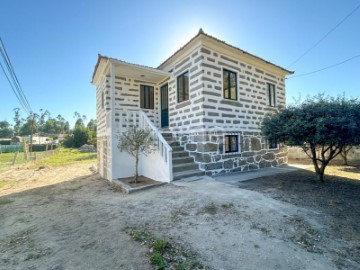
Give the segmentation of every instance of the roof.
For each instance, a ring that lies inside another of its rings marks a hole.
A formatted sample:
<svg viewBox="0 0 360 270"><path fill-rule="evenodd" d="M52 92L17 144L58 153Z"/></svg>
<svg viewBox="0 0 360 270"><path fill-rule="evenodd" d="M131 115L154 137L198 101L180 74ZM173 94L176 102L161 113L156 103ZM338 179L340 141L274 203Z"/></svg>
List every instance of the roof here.
<svg viewBox="0 0 360 270"><path fill-rule="evenodd" d="M193 41L197 38L202 35L211 39L217 42L237 50L241 53L246 54L255 58L267 64L273 65L274 66L290 74L292 74L295 72L286 69L273 63L255 55L241 49L232 45L227 43L224 41L205 33L202 28L200 28L198 34L196 35L183 46L179 49L172 55L159 65L158 68L161 68L164 64L170 60L182 51Z"/></svg>
<svg viewBox="0 0 360 270"><path fill-rule="evenodd" d="M94 77L96 73L96 71L102 59L107 60L114 61L118 63L123 64L129 65L140 68L151 70L157 72L163 72L163 71L157 68L151 67L144 65L137 64L128 62L118 59L106 56L104 56L100 54L98 54L98 59L96 65L95 65L92 77L92 82L94 79Z"/></svg>
<svg viewBox="0 0 360 270"><path fill-rule="evenodd" d="M167 72L163 70L143 65L136 64L109 57L98 54L98 60L95 66L92 78L92 84L97 78L97 69L101 68L101 64L102 65L106 68L106 63L108 62L101 62L101 60L109 61L110 62L114 63L117 67L124 68L125 68L127 75L132 76L136 76L133 78L137 78L140 80L144 80L145 74L147 74L147 80L151 82L164 79L163 77L169 76L171 75Z"/></svg>
<svg viewBox="0 0 360 270"><path fill-rule="evenodd" d="M289 74L293 74L294 72L281 67L271 62L250 53L239 48L229 44L217 38L205 33L202 29L203 28L200 28L198 33L192 38L183 46L179 49L173 54L169 57L156 68L151 67L143 65L136 64L124 61L99 54L98 55L98 59L96 65L95 65L92 77L92 83L94 80L94 76L95 78L96 71L99 66L102 59L104 60L117 61L115 62L131 65L136 67L143 68L155 71L161 71L161 67L173 58L184 50L189 44L200 36L208 37L209 38L218 43L225 45L230 48L234 49L243 54L245 54L255 58L259 60L264 63L269 64L275 67L280 69L285 72Z"/></svg>

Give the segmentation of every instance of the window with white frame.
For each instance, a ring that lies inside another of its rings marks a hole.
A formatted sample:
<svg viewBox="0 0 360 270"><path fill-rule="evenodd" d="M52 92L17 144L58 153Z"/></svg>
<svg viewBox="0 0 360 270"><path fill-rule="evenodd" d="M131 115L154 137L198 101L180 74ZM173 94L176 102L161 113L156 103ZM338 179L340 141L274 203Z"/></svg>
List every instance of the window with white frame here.
<svg viewBox="0 0 360 270"><path fill-rule="evenodd" d="M275 85L270 83L267 83L267 97L268 105L274 107L276 106L276 94Z"/></svg>

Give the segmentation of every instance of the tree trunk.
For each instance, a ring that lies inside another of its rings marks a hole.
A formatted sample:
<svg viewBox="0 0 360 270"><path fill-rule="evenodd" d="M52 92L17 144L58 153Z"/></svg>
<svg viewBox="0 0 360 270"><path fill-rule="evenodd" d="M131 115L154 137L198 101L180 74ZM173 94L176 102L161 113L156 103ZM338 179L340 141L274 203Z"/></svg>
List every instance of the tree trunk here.
<svg viewBox="0 0 360 270"><path fill-rule="evenodd" d="M324 172L325 168L319 168L319 171L317 173L318 176L320 181L323 182L324 182Z"/></svg>
<svg viewBox="0 0 360 270"><path fill-rule="evenodd" d="M136 183L137 183L138 177L138 168L139 156L139 152L136 152L136 158L135 156L136 162L135 167L136 165L135 172L135 180L134 178L135 182Z"/></svg>
<svg viewBox="0 0 360 270"><path fill-rule="evenodd" d="M348 161L347 156L352 147L351 145L349 148L345 147L343 149L340 153L340 154L343 159L343 164L347 166L348 166Z"/></svg>
<svg viewBox="0 0 360 270"><path fill-rule="evenodd" d="M348 165L347 153L343 155L342 155L344 163L344 165L348 166L349 164Z"/></svg>

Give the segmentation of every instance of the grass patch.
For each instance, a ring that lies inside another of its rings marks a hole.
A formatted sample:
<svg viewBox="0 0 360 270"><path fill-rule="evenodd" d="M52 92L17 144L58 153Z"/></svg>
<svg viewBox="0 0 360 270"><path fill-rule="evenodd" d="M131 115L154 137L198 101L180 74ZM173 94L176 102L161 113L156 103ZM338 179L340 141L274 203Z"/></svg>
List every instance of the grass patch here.
<svg viewBox="0 0 360 270"><path fill-rule="evenodd" d="M48 157L46 157L36 162L37 166L63 166L72 164L80 162L83 163L91 163L95 161L96 159L96 153L82 153L80 152L76 149L70 149L60 148L52 155Z"/></svg>
<svg viewBox="0 0 360 270"><path fill-rule="evenodd" d="M202 208L201 213L205 213L207 214L214 215L216 214L218 210L217 206L213 203L211 203L207 205Z"/></svg>
<svg viewBox="0 0 360 270"><path fill-rule="evenodd" d="M13 200L6 198L0 198L0 205L3 205L8 204L13 202Z"/></svg>
<svg viewBox="0 0 360 270"><path fill-rule="evenodd" d="M35 250L35 252L29 253L25 259L25 261L31 260L35 260L48 255L51 254L51 249L47 248L43 250Z"/></svg>
<svg viewBox="0 0 360 270"><path fill-rule="evenodd" d="M35 228L33 227L31 228L30 228L17 232L10 236L5 239L5 246L6 244L7 248L12 249L16 248L20 246L24 246L25 245L29 247L33 247L34 245L32 238L31 240L31 235L35 230Z"/></svg>
<svg viewBox="0 0 360 270"><path fill-rule="evenodd" d="M128 228L123 229L130 237L136 241L141 243L149 248L149 257L150 263L154 265L158 269L164 269L199 270L206 269L206 267L198 261L195 254L190 250L183 247L179 245L174 242L168 242L162 239L157 239L145 229L139 230L135 230Z"/></svg>
<svg viewBox="0 0 360 270"><path fill-rule="evenodd" d="M226 204L221 204L221 207L225 209L229 209L234 207L234 204L233 203L230 203Z"/></svg>

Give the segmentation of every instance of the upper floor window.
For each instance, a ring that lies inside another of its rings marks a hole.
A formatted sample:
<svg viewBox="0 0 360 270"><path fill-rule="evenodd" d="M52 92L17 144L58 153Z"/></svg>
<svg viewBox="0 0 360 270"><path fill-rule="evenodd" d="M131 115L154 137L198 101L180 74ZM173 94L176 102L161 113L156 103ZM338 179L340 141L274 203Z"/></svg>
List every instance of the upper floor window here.
<svg viewBox="0 0 360 270"><path fill-rule="evenodd" d="M273 84L267 83L267 91L268 105L271 106L275 107L276 105L276 96L275 85Z"/></svg>
<svg viewBox="0 0 360 270"><path fill-rule="evenodd" d="M140 85L140 107L146 109L154 109L154 86Z"/></svg>
<svg viewBox="0 0 360 270"><path fill-rule="evenodd" d="M236 100L237 100L237 74L234 72L224 69L223 70L223 95L225 99Z"/></svg>
<svg viewBox="0 0 360 270"><path fill-rule="evenodd" d="M224 138L224 147L225 153L234 153L239 152L239 146L238 135L225 135Z"/></svg>
<svg viewBox="0 0 360 270"><path fill-rule="evenodd" d="M178 102L182 102L188 100L189 100L189 73L188 71L177 77L177 96Z"/></svg>

